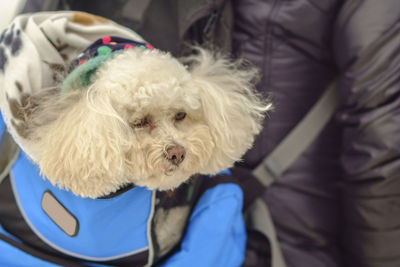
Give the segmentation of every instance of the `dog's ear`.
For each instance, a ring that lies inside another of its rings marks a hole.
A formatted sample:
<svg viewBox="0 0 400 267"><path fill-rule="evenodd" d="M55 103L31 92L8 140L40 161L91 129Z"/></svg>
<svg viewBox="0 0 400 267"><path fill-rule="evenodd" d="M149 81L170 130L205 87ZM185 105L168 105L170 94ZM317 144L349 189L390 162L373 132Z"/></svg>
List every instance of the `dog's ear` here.
<svg viewBox="0 0 400 267"><path fill-rule="evenodd" d="M213 55L212 53L202 49L196 49L197 53L182 60L185 63L189 63L189 70L191 73L194 85L198 89L205 120L206 120L210 128L215 144L215 150L212 158L208 165L212 168L205 170L211 172L216 172L224 168L230 167L236 161L251 147L254 140L254 136L259 133L263 119L267 110L271 108L269 101L256 93L255 88L255 84L257 81L257 70L253 67L239 60L235 61L230 60L220 55Z"/></svg>
<svg viewBox="0 0 400 267"><path fill-rule="evenodd" d="M60 101L64 103L69 102L66 109L60 112L59 117L43 129L43 135L40 139L40 155L38 163L42 172L52 183L69 190L78 195L95 198L114 191L119 187L122 181L115 181L109 177L123 176L124 158L124 148L129 145L127 131L124 131L124 124L113 109L109 99L95 96L91 98L85 89L81 91L79 97L76 96L77 92L67 93L75 96L64 95Z"/></svg>

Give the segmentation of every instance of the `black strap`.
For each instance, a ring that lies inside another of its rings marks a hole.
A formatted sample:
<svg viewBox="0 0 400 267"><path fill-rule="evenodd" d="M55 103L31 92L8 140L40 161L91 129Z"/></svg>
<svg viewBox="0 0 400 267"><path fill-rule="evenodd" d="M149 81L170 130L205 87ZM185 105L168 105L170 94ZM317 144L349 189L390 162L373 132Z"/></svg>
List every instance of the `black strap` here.
<svg viewBox="0 0 400 267"><path fill-rule="evenodd" d="M265 191L265 188L261 182L247 169L239 167L235 167L231 169L233 177L237 177L237 178L239 182L237 183L241 186L244 195L243 210L246 211L250 205L254 202L254 200L261 196Z"/></svg>
<svg viewBox="0 0 400 267"><path fill-rule="evenodd" d="M16 160L19 154L19 148L18 146L13 139L6 129L5 129L1 137L0 144L0 183L3 181L10 171L10 170L12 166Z"/></svg>
<svg viewBox="0 0 400 267"><path fill-rule="evenodd" d="M218 175L205 179L201 187L199 197L207 190L216 186L220 184L232 183L236 184L240 186L243 192L244 201L243 202L243 209L245 212L252 202L264 193L265 188L261 182L257 179L247 170L239 167L235 167L231 169L233 175L228 175L224 174L222 175Z"/></svg>
<svg viewBox="0 0 400 267"><path fill-rule="evenodd" d="M30 255L42 260L63 266L74 267L80 267L89 266L81 262L76 259L69 258L67 259L58 255L57 256L53 256L47 253L41 251L23 243L18 242L10 238L5 235L0 233L0 240L1 240L9 244ZM143 262L144 263L147 262L148 252L142 252L134 256L137 257L141 257L143 263L136 264L129 261L129 258L106 262L108 263L97 262L95 263L106 264L112 264L109 266L124 266L128 267L137 266L144 266Z"/></svg>
<svg viewBox="0 0 400 267"><path fill-rule="evenodd" d="M86 266L81 263L72 261L57 257L52 256L34 248L23 243L18 242L0 233L0 240L1 240L35 257L52 263L58 264L62 266L70 266L72 267L77 266L81 267L82 266Z"/></svg>

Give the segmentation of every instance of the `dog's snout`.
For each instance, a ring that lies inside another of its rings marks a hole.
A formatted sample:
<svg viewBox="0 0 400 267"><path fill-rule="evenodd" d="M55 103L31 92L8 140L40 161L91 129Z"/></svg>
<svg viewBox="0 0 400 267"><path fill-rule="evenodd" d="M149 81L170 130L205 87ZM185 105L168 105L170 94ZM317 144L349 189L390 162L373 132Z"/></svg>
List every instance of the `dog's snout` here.
<svg viewBox="0 0 400 267"><path fill-rule="evenodd" d="M167 149L167 159L173 163L173 164L178 165L184 160L186 153L185 148L179 145L175 145Z"/></svg>

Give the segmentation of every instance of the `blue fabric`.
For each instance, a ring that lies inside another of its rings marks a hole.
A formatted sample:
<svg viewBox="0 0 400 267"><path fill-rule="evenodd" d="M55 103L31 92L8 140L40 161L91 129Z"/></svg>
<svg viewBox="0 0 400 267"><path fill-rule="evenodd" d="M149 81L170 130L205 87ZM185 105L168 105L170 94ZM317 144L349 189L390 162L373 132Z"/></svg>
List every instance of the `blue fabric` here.
<svg viewBox="0 0 400 267"><path fill-rule="evenodd" d="M167 267L184 267L188 266L195 267L202 267L227 266L231 267L240 266L244 259L246 236L246 231L241 212L243 195L240 187L234 184L222 184L206 191L199 200L190 218L187 232L181 244L180 250L170 257L162 266ZM0 255L8 255L0 258L0 266L55 266L57 265L47 264L24 253L3 242L0 241ZM20 265L21 261L26 265Z"/></svg>
<svg viewBox="0 0 400 267"><path fill-rule="evenodd" d="M165 267L184 267L188 266L195 267L203 267L226 266L232 267L241 266L244 259L246 239L246 231L241 211L242 211L243 192L237 184L221 184L208 190L201 196L190 218L187 232L181 244L180 250L169 258L162 266Z"/></svg>
<svg viewBox="0 0 400 267"><path fill-rule="evenodd" d="M0 135L1 137L5 129L5 124L3 120L2 116L0 116Z"/></svg>
<svg viewBox="0 0 400 267"><path fill-rule="evenodd" d="M13 167L11 179L13 190L18 192L17 202L23 215L35 232L39 232L41 239L51 246L71 255L86 259L97 259L120 256L127 253L132 254L148 249L147 230L147 221L150 213L152 192L142 187L136 187L118 196L108 199L92 199L80 197L51 185L49 181L41 178L38 167L31 162L22 151ZM48 190L62 203L62 205L76 217L79 223L79 233L73 237L66 235L45 213L41 207L41 200L43 193Z"/></svg>

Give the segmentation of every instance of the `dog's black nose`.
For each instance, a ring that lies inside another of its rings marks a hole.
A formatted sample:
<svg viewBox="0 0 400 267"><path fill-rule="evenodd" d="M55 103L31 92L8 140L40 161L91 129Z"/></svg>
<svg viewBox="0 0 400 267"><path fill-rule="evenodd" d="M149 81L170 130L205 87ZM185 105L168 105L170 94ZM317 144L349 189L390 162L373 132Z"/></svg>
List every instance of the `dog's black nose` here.
<svg viewBox="0 0 400 267"><path fill-rule="evenodd" d="M167 159L173 163L173 164L178 165L184 160L186 152L184 148L185 147L183 147L179 145L175 145L167 149Z"/></svg>

